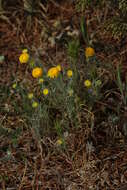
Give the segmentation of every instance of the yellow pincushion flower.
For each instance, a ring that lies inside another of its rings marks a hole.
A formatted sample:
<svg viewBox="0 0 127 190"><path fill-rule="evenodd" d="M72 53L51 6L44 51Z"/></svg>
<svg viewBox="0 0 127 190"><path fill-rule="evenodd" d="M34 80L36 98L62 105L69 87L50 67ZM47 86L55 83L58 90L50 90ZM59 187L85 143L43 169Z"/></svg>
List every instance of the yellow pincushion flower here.
<svg viewBox="0 0 127 190"><path fill-rule="evenodd" d="M42 78L39 79L39 84L42 84L44 81L44 79Z"/></svg>
<svg viewBox="0 0 127 190"><path fill-rule="evenodd" d="M32 71L32 75L34 78L38 78L42 76L43 70L42 72L42 68L38 67L34 68Z"/></svg>
<svg viewBox="0 0 127 190"><path fill-rule="evenodd" d="M19 58L19 60L21 64L26 63L29 61L29 55L26 51L26 53L22 53Z"/></svg>
<svg viewBox="0 0 127 190"><path fill-rule="evenodd" d="M55 67L53 67L49 69L47 75L48 77L53 78L57 78L59 73L59 70Z"/></svg>
<svg viewBox="0 0 127 190"><path fill-rule="evenodd" d="M95 86L101 86L102 82L101 80L97 80L95 84Z"/></svg>
<svg viewBox="0 0 127 190"><path fill-rule="evenodd" d="M95 55L95 50L91 47L87 47L85 51L85 54L86 58L87 58L91 57Z"/></svg>
<svg viewBox="0 0 127 190"><path fill-rule="evenodd" d="M29 93L28 95L28 99L32 99L34 95L32 94L34 93Z"/></svg>
<svg viewBox="0 0 127 190"><path fill-rule="evenodd" d="M58 65L55 67L59 70L57 71L61 71L61 67L62 66Z"/></svg>
<svg viewBox="0 0 127 190"><path fill-rule="evenodd" d="M63 140L62 139L58 139L56 142L57 145L62 145L63 144Z"/></svg>
<svg viewBox="0 0 127 190"><path fill-rule="evenodd" d="M15 82L12 86L13 90L14 89L18 86L17 85Z"/></svg>
<svg viewBox="0 0 127 190"><path fill-rule="evenodd" d="M34 108L37 108L38 106L38 102L34 101L32 104L33 109Z"/></svg>
<svg viewBox="0 0 127 190"><path fill-rule="evenodd" d="M28 50L27 49L23 49L22 52L23 53L28 53Z"/></svg>
<svg viewBox="0 0 127 190"><path fill-rule="evenodd" d="M92 84L90 80L85 80L84 83L85 87L90 88Z"/></svg>
<svg viewBox="0 0 127 190"><path fill-rule="evenodd" d="M72 96L74 92L73 89L70 89L68 92L69 96Z"/></svg>
<svg viewBox="0 0 127 190"><path fill-rule="evenodd" d="M73 72L72 70L68 70L67 72L67 76L70 78L71 76L72 78Z"/></svg>
<svg viewBox="0 0 127 190"><path fill-rule="evenodd" d="M43 91L43 93L45 96L48 95L49 91L46 87Z"/></svg>

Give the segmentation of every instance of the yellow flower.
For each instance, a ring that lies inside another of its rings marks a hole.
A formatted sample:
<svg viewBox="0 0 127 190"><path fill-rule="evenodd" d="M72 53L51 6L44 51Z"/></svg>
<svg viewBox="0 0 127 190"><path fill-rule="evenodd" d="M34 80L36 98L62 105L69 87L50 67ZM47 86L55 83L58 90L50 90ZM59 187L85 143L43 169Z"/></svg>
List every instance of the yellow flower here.
<svg viewBox="0 0 127 190"><path fill-rule="evenodd" d="M72 70L68 70L67 72L67 76L70 77L72 77L73 73L73 71Z"/></svg>
<svg viewBox="0 0 127 190"><path fill-rule="evenodd" d="M32 99L34 95L32 94L34 93L29 93L28 95L28 99Z"/></svg>
<svg viewBox="0 0 127 190"><path fill-rule="evenodd" d="M95 84L97 86L101 86L102 83L101 80L97 80Z"/></svg>
<svg viewBox="0 0 127 190"><path fill-rule="evenodd" d="M39 84L42 84L44 81L44 79L42 78L39 79Z"/></svg>
<svg viewBox="0 0 127 190"><path fill-rule="evenodd" d="M28 50L27 49L23 49L22 52L23 53L28 53Z"/></svg>
<svg viewBox="0 0 127 190"><path fill-rule="evenodd" d="M62 139L58 139L56 142L57 145L62 145L63 144L63 140Z"/></svg>
<svg viewBox="0 0 127 190"><path fill-rule="evenodd" d="M23 63L27 63L29 60L29 55L26 51L26 53L22 53L19 58L20 63L22 64Z"/></svg>
<svg viewBox="0 0 127 190"><path fill-rule="evenodd" d="M85 87L87 87L87 88L91 87L92 84L90 80L85 80L84 83Z"/></svg>
<svg viewBox="0 0 127 190"><path fill-rule="evenodd" d="M95 55L95 50L91 47L87 47L85 51L85 54L86 58L87 58L91 57Z"/></svg>
<svg viewBox="0 0 127 190"><path fill-rule="evenodd" d="M48 95L49 91L46 87L43 91L43 93L45 96Z"/></svg>
<svg viewBox="0 0 127 190"><path fill-rule="evenodd" d="M62 66L58 65L55 67L59 70L57 71L61 71L61 67Z"/></svg>
<svg viewBox="0 0 127 190"><path fill-rule="evenodd" d="M38 78L42 76L42 68L38 67L34 68L32 71L32 75L34 78Z"/></svg>
<svg viewBox="0 0 127 190"><path fill-rule="evenodd" d="M70 89L68 92L69 96L72 96L74 92L73 89Z"/></svg>
<svg viewBox="0 0 127 190"><path fill-rule="evenodd" d="M35 100L32 104L33 109L34 108L37 108L38 106L38 102L35 102Z"/></svg>
<svg viewBox="0 0 127 190"><path fill-rule="evenodd" d="M49 69L47 75L48 77L53 78L58 77L59 71L56 67L53 67Z"/></svg>
<svg viewBox="0 0 127 190"><path fill-rule="evenodd" d="M18 86L17 85L15 82L12 86L13 90L14 89Z"/></svg>

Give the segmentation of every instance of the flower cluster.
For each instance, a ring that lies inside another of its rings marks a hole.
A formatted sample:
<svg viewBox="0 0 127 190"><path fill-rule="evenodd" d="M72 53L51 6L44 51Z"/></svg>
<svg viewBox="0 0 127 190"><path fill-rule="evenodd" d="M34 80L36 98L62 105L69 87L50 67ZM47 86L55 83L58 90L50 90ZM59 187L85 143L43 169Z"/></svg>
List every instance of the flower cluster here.
<svg viewBox="0 0 127 190"><path fill-rule="evenodd" d="M40 85L41 91L44 97L49 97L46 100L50 99L52 97L52 93L55 89L59 88L60 92L62 88L62 87L67 86L66 87L67 88L63 88L64 90L63 94L69 97L69 98L73 98L75 96L75 92L72 83L73 85L73 80L77 74L75 69L73 66L70 68L65 72L61 72L62 70L61 65L54 66L48 69L47 71L41 67L41 63L40 65L36 65L35 61L33 66L32 73L32 77L36 79L38 79L38 84ZM91 76L89 77L84 82L84 87L85 85L86 92L93 92L97 91L98 86L100 86L101 80L99 83L98 80L95 82L93 77ZM19 58L21 65L22 63L26 63L29 61L30 55L29 57L28 50L26 49L24 49L21 54ZM86 47L85 52L86 61L87 59L90 66L89 58L94 57L95 55L95 50L91 47ZM33 93L29 93L28 95L28 99L32 100L32 107L34 108L38 107L38 103L35 99L34 101L34 95ZM63 75L64 77L66 73L67 78L71 80L68 81L68 84L67 83L62 85L63 82L64 84ZM13 88L16 88L16 86L14 83ZM58 80L53 80L53 79L57 79ZM32 59L30 59L30 60L34 60ZM53 83L51 82L52 80L53 82ZM61 77L58 76L60 75ZM66 90L66 94L65 92ZM61 73L63 74L60 74ZM54 85L56 86L53 86Z"/></svg>

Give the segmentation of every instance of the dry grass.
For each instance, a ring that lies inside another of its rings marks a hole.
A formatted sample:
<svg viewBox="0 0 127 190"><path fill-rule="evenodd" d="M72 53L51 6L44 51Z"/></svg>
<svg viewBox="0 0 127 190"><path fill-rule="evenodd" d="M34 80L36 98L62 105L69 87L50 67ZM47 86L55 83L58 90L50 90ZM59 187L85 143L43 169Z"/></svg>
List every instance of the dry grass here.
<svg viewBox="0 0 127 190"><path fill-rule="evenodd" d="M38 144L33 132L30 128L28 123L23 119L23 115L16 113L11 103L11 97L8 90L12 84L12 78L14 78L16 73L18 77L22 79L26 68L22 68L18 65L17 67L18 58L22 48L26 47L31 49L31 52L37 52L46 65L56 65L62 62L63 67L67 67L68 63L67 54L65 47L65 41L61 38L52 46L48 40L51 37L57 38L64 30L63 36L67 36L67 32L64 28L70 27L70 32L72 32L73 28L79 30L79 19L80 13L77 13L72 5L62 1L60 5L57 1L51 1L41 7L43 14L37 12L32 17L32 26L30 22L24 10L23 4L17 1L18 12L12 3L3 5L7 8L4 17L0 17L1 22L0 29L0 55L5 55L5 61L0 64L0 96L2 97L0 101L0 150L0 189L5 190L32 190L36 189L45 190L98 190L96 189L115 190L122 184L127 183L127 177L126 164L127 160L126 141L126 136L124 135L122 125L126 122L127 114L123 106L120 110L120 120L119 125L113 125L106 114L106 110L110 113L116 113L116 104L120 104L120 95L118 89L115 85L115 92L111 92L112 88L107 89L108 102L105 95L104 101L97 102L93 113L95 117L94 132L90 130L91 121L86 106L82 112L81 119L82 127L77 129L73 128L69 129L69 134L66 138L66 148L62 149L56 145L57 134L45 135ZM95 36L93 42L96 47L98 60L109 60L115 64L117 64L122 56L123 66L123 74L127 72L126 64L126 44L121 40L114 40L109 33L102 32L101 28L97 27L96 10L87 10L85 15L89 22L89 33L95 30ZM60 28L57 30L54 26L55 21L60 21ZM82 46L85 47L81 34L79 36ZM115 130L114 140L109 134ZM116 102L111 102L112 96ZM29 31L28 25L31 27ZM105 75L109 77L109 73ZM27 80L31 80L30 76ZM71 23L74 27L71 28ZM29 75L29 70L27 74Z"/></svg>

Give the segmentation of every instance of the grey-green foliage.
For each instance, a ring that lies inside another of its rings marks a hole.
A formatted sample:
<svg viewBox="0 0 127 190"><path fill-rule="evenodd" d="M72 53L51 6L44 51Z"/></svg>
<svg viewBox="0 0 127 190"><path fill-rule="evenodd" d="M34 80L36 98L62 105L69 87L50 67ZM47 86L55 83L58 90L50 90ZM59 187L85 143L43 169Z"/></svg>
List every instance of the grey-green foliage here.
<svg viewBox="0 0 127 190"><path fill-rule="evenodd" d="M127 87L125 86L127 86L126 82L124 83L122 82L121 75L121 70L119 64L117 67L117 84L119 88L121 94L121 98L123 102L123 103L126 107L127 103L127 94L126 96L127 92Z"/></svg>
<svg viewBox="0 0 127 190"><path fill-rule="evenodd" d="M68 43L67 49L69 57L74 60L77 59L79 51L79 44L80 46L79 41L78 39L74 39Z"/></svg>

